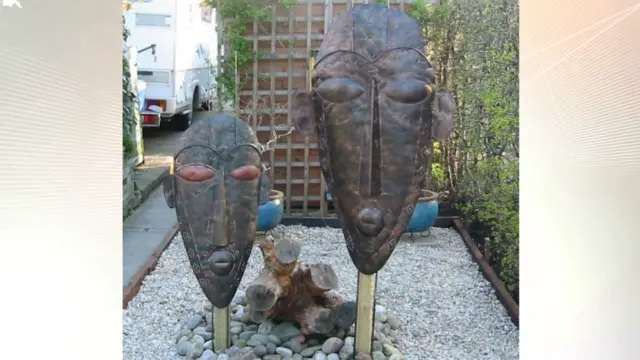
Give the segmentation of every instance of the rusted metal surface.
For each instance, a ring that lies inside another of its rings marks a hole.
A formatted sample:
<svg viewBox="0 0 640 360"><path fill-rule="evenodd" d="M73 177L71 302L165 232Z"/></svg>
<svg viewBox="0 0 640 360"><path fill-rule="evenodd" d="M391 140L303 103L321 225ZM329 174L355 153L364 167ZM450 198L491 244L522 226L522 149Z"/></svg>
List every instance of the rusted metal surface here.
<svg viewBox="0 0 640 360"><path fill-rule="evenodd" d="M225 308L231 301L242 278L254 242L261 181L263 170L261 151L254 132L247 123L232 116L209 113L203 116L188 129L178 143L174 158L173 171L163 184L167 204L176 210L180 230L192 269L205 295L216 308Z"/></svg>
<svg viewBox="0 0 640 360"><path fill-rule="evenodd" d="M313 72L311 90L297 90L293 97L292 118L299 132L306 136L317 135L321 169L333 198L333 202L342 226L350 256L358 270L365 274L374 274L386 263L408 223L415 207L429 162L433 136L432 131L435 92L433 68L422 52L424 48L422 29L412 18L400 10L379 4L356 6L338 17L330 27L320 47Z"/></svg>

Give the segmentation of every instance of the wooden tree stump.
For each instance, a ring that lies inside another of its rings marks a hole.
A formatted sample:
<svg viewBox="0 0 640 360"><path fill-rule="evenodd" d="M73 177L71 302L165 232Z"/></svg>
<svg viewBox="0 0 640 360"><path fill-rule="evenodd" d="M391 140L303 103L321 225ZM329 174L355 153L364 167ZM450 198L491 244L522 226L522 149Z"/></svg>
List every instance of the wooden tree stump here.
<svg viewBox="0 0 640 360"><path fill-rule="evenodd" d="M248 287L246 293L250 319L259 324L268 318L276 320L297 322L301 326L301 330L305 335L314 334L329 334L335 327L348 328L355 322L355 302L347 301L336 294L328 292L338 287L338 279L332 268L325 264L316 264L306 265L297 260L302 246L296 241L291 239L280 239L276 243L270 235L260 247L264 261L264 266L260 274Z"/></svg>

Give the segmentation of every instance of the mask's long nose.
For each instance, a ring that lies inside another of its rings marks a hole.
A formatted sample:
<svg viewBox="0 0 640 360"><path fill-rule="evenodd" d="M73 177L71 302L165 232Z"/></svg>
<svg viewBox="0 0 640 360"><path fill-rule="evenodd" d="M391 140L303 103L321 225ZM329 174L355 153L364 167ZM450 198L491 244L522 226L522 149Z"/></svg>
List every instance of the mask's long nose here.
<svg viewBox="0 0 640 360"><path fill-rule="evenodd" d="M215 188L214 201L213 222L212 243L215 248L222 248L224 249L215 250L208 260L210 268L217 276L224 276L229 274L233 267L234 261L232 254L223 248L230 244L229 243L228 213L227 209L225 181L221 181Z"/></svg>
<svg viewBox="0 0 640 360"><path fill-rule="evenodd" d="M228 230L228 218L226 196L226 190L224 181L221 181L219 185L215 189L214 208L213 215L214 213L213 244L217 247L223 247L229 245Z"/></svg>
<svg viewBox="0 0 640 360"><path fill-rule="evenodd" d="M379 197L382 191L381 175L381 120L379 114L379 110L378 93L375 79L371 80L370 101L369 112L370 110L369 122L365 125L369 136L365 137L364 144L365 149L362 154L363 158L361 164L365 165L360 170L360 185L359 183L360 194L369 198ZM364 235L372 237L378 235L382 230L384 226L382 213L379 208L367 207L358 214L357 229Z"/></svg>

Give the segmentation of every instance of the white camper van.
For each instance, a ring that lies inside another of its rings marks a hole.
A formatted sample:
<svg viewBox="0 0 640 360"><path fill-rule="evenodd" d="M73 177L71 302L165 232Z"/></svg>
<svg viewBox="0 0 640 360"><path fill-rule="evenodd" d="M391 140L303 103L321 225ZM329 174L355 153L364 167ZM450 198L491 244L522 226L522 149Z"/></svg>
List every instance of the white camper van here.
<svg viewBox="0 0 640 360"><path fill-rule="evenodd" d="M138 49L137 61L138 79L147 83L144 92L145 104L141 111L141 119L144 127L157 127L164 121L170 121L176 130L184 131L190 126L194 111L210 107L213 102L215 94L215 78L211 68L216 69L217 49L217 37L215 19L215 9L201 6L201 0L129 0L133 6L125 15L125 22L130 32L128 43Z"/></svg>

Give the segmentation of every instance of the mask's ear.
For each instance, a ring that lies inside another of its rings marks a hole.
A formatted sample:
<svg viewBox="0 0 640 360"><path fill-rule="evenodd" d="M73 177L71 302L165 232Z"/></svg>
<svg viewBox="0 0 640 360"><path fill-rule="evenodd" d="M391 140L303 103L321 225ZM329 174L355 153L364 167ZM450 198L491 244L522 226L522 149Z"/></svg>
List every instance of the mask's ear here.
<svg viewBox="0 0 640 360"><path fill-rule="evenodd" d="M453 95L447 92L439 92L435 94L434 105L434 114L432 128L432 139L442 142L447 140L453 129L453 117L455 110L455 101Z"/></svg>
<svg viewBox="0 0 640 360"><path fill-rule="evenodd" d="M305 137L310 137L314 132L315 122L314 110L311 91L297 90L292 93L292 122L299 133Z"/></svg>
<svg viewBox="0 0 640 360"><path fill-rule="evenodd" d="M176 203L175 202L174 182L174 178L173 171L171 171L169 175L163 180L163 191L166 203L171 208L175 208Z"/></svg>
<svg viewBox="0 0 640 360"><path fill-rule="evenodd" d="M263 165L263 168L260 183L259 204L263 204L267 202L269 198L269 194L271 189L272 184L271 179L269 175L270 174L265 165Z"/></svg>

